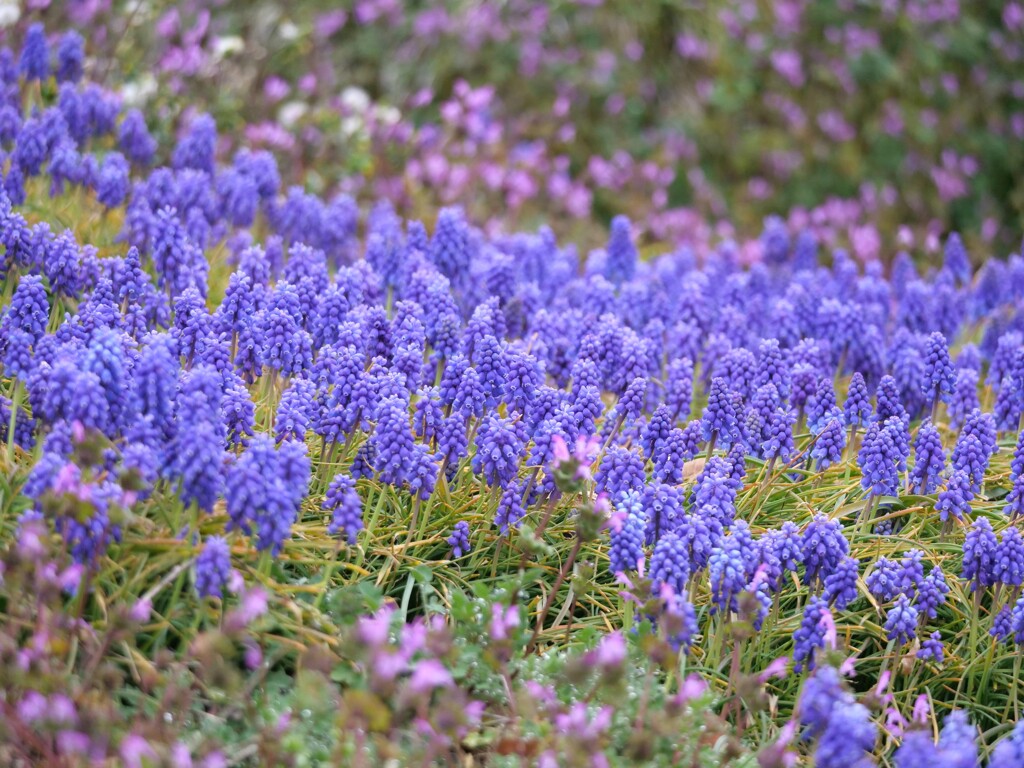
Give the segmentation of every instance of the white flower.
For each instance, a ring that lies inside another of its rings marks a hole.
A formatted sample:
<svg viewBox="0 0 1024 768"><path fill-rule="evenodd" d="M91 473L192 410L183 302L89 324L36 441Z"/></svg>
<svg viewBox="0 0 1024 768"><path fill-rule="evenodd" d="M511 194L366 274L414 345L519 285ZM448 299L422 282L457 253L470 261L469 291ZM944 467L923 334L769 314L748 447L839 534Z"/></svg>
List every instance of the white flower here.
<svg viewBox="0 0 1024 768"><path fill-rule="evenodd" d="M244 42L242 38L238 36L223 36L216 39L213 50L213 55L216 60L220 60L232 54L240 52L244 50Z"/></svg>
<svg viewBox="0 0 1024 768"><path fill-rule="evenodd" d="M305 115L308 110L308 106L304 103L299 101L291 101L284 104L280 109L278 113L278 121L286 128L291 128Z"/></svg>
<svg viewBox="0 0 1024 768"><path fill-rule="evenodd" d="M340 100L343 106L347 111L358 114L364 113L369 108L370 102L370 98L366 91L356 86L348 86L340 93Z"/></svg>
<svg viewBox="0 0 1024 768"><path fill-rule="evenodd" d="M292 41L296 39L300 36L300 28L292 22L287 21L280 23L279 32L282 38L287 41Z"/></svg>
<svg viewBox="0 0 1024 768"><path fill-rule="evenodd" d="M125 83L121 89L121 95L126 106L133 107L138 107L143 105L157 92L157 85L155 77L152 74L144 73L136 81Z"/></svg>
<svg viewBox="0 0 1024 768"><path fill-rule="evenodd" d="M5 28L13 25L20 19L21 11L19 0L0 0L0 28Z"/></svg>
<svg viewBox="0 0 1024 768"><path fill-rule="evenodd" d="M396 107L384 105L380 105L376 107L375 114L378 121L385 125L394 125L398 123L401 118L401 113Z"/></svg>
<svg viewBox="0 0 1024 768"><path fill-rule="evenodd" d="M340 131L343 137L348 138L364 131L365 125L363 118L360 116L350 116L342 118L340 126Z"/></svg>

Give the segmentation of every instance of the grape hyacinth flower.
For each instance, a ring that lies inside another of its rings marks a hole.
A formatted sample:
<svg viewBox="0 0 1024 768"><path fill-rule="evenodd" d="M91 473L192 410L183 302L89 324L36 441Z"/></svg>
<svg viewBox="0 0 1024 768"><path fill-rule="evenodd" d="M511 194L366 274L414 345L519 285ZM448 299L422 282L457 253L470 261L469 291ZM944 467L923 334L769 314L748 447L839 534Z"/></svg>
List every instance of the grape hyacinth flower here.
<svg viewBox="0 0 1024 768"><path fill-rule="evenodd" d="M801 538L802 561L805 565L807 579L813 583L826 578L849 552L849 544L842 532L842 526L837 520L831 520L823 514L818 514L808 525Z"/></svg>
<svg viewBox="0 0 1024 768"><path fill-rule="evenodd" d="M332 512L332 519L328 527L328 533L335 536L344 530L349 545L355 544L359 531L363 529L363 504L355 486L355 482L351 476L343 474L338 474L333 479L327 489L322 506L323 510Z"/></svg>
<svg viewBox="0 0 1024 768"><path fill-rule="evenodd" d="M800 626L794 634L794 670L798 673L805 669L812 670L816 667L814 656L816 649L824 648L826 643L826 636L831 618L827 602L824 598L817 596L812 596L804 610Z"/></svg>
<svg viewBox="0 0 1024 768"><path fill-rule="evenodd" d="M851 441L857 427L867 427L870 422L872 414L872 407L864 377L858 370L852 375L849 385L845 402L843 408L843 416L844 424L851 429Z"/></svg>
<svg viewBox="0 0 1024 768"><path fill-rule="evenodd" d="M985 517L979 517L974 523L966 535L963 547L963 555L961 577L966 580L971 582L971 590L976 592L994 584L996 580L994 568L998 542L989 522Z"/></svg>
<svg viewBox="0 0 1024 768"><path fill-rule="evenodd" d="M815 393L807 404L807 421L808 427L813 434L819 434L831 420L842 418L842 413L837 405L836 398L831 379L827 377L820 377Z"/></svg>
<svg viewBox="0 0 1024 768"><path fill-rule="evenodd" d="M230 550L225 539L218 536L211 536L205 540L202 550L196 560L196 571L195 584L196 590L200 597L223 597L224 589L228 582L231 569Z"/></svg>
<svg viewBox="0 0 1024 768"><path fill-rule="evenodd" d="M912 605L906 595L902 594L897 597L895 604L888 612L884 626L889 640L900 645L907 643L916 637L916 630L918 622L918 610Z"/></svg>
<svg viewBox="0 0 1024 768"><path fill-rule="evenodd" d="M914 442L914 465L909 478L909 489L923 495L928 495L934 493L938 486L945 467L946 456L938 430L930 421L925 421L920 428Z"/></svg>
<svg viewBox="0 0 1024 768"><path fill-rule="evenodd" d="M1006 504L1004 511L1013 521L1024 513L1024 431L1020 432L1016 443L1014 453L1010 466L1010 477L1011 489L1006 498Z"/></svg>
<svg viewBox="0 0 1024 768"><path fill-rule="evenodd" d="M885 602L892 600L900 591L902 579L902 573L899 564L885 557L879 557L865 580L868 589L876 599Z"/></svg>
<svg viewBox="0 0 1024 768"><path fill-rule="evenodd" d="M450 536L448 537L447 542L451 549L451 559L457 559L462 557L470 552L471 546L469 538L469 524L465 521L459 521L455 526Z"/></svg>
<svg viewBox="0 0 1024 768"><path fill-rule="evenodd" d="M919 610L930 618L935 619L937 615L937 608L946 602L946 597L950 590L942 570L937 566L932 568L927 578L920 584L916 601Z"/></svg>
<svg viewBox="0 0 1024 768"><path fill-rule="evenodd" d="M1011 587L1018 587L1024 584L1024 538L1016 527L1011 526L1003 530L999 543L995 549L993 566L992 570L995 583Z"/></svg>
<svg viewBox="0 0 1024 768"><path fill-rule="evenodd" d="M656 589L663 585L670 586L676 594L684 593L689 576L689 560L688 551L684 541L674 533L670 532L661 536L655 545L651 558L649 576Z"/></svg>
<svg viewBox="0 0 1024 768"><path fill-rule="evenodd" d="M858 561L854 557L845 556L836 566L824 581L822 597L839 610L843 610L857 598Z"/></svg>
<svg viewBox="0 0 1024 768"><path fill-rule="evenodd" d="M978 371L973 369L962 369L957 372L955 389L949 400L948 410L949 414L949 423L951 428L958 428L964 423L966 416L974 410L980 408L978 393Z"/></svg>
<svg viewBox="0 0 1024 768"><path fill-rule="evenodd" d="M935 331L928 337L925 361L925 372L921 383L922 393L932 404L931 419L935 420L939 400L946 401L956 390L956 374L950 356L946 338L941 332Z"/></svg>
<svg viewBox="0 0 1024 768"><path fill-rule="evenodd" d="M483 476L489 485L495 485L504 488L517 477L519 459L523 450L524 436L520 434L521 422L513 422L508 419L502 419L492 414L483 421L477 434L477 450L472 461L472 467L474 472Z"/></svg>
<svg viewBox="0 0 1024 768"><path fill-rule="evenodd" d="M495 516L495 524L503 536L511 529L518 529L520 522L526 513L522 498L524 490L518 482L512 482L504 489L499 500Z"/></svg>
<svg viewBox="0 0 1024 768"><path fill-rule="evenodd" d="M953 519L961 521L965 515L970 513L970 503L974 498L971 478L964 470L954 469L949 476L946 489L939 493L935 506L936 511L938 511L940 520L946 529L951 525Z"/></svg>
<svg viewBox="0 0 1024 768"><path fill-rule="evenodd" d="M27 29L24 42L19 61L19 71L27 80L44 81L50 77L50 52L43 25L39 23L33 23Z"/></svg>
<svg viewBox="0 0 1024 768"><path fill-rule="evenodd" d="M1024 764L1024 720L1017 723L1012 732L997 744L989 759L988 768L1012 768Z"/></svg>
<svg viewBox="0 0 1024 768"><path fill-rule="evenodd" d="M872 512L872 505L877 496L892 495L898 494L900 465L904 460L902 453L904 447L909 451L909 446L904 446L904 442L906 427L905 422L893 416L882 425L873 421L866 434L858 456L858 465L862 472L861 486L868 494L868 500L862 513L862 519L869 523Z"/></svg>
<svg viewBox="0 0 1024 768"><path fill-rule="evenodd" d="M931 660L938 664L942 664L944 659L944 646L941 637L941 632L936 630L927 638L922 641L921 646L917 653L917 658L923 660Z"/></svg>
<svg viewBox="0 0 1024 768"><path fill-rule="evenodd" d="M834 464L840 463L846 443L846 434L838 419L832 419L820 433L811 451L811 456L815 459L817 471L824 471Z"/></svg>
<svg viewBox="0 0 1024 768"><path fill-rule="evenodd" d="M738 430L738 416L732 395L724 378L717 377L712 380L708 396L708 402L702 417L702 439L708 443L707 453L710 457L716 446L729 447L735 437Z"/></svg>
<svg viewBox="0 0 1024 768"><path fill-rule="evenodd" d="M644 555L643 548L646 524L641 499L636 491L628 491L620 494L617 512L612 517L610 523L609 569L614 574L639 570L642 566Z"/></svg>

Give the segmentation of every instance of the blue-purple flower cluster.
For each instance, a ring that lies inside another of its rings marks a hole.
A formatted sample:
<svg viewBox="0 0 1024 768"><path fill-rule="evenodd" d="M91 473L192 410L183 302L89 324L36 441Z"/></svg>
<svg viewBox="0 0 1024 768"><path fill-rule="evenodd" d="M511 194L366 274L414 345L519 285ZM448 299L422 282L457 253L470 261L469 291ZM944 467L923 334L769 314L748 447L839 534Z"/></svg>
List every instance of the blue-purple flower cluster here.
<svg viewBox="0 0 1024 768"><path fill-rule="evenodd" d="M607 247L583 254L548 231L492 235L475 228L456 207L441 211L434 226L402 220L385 200L364 214L345 193L324 198L283 184L273 155L241 149L230 158L219 157L217 128L210 115L193 116L170 149L157 147L142 115L81 77L81 40L61 39L54 67L43 31L33 29L20 55L0 49L1 269L7 290L0 325L0 352L7 389L0 411L6 442L38 455L24 490L41 514L49 497L71 495L94 504L91 518L58 516L54 523L79 561L94 562L122 532L107 511L138 502L109 480L131 469L194 513L184 533L197 546L196 585L201 596L222 596L231 566L231 546L217 534L197 539L224 506L227 537L250 536L255 549L276 555L288 548L296 520L332 515L327 531L359 547L367 486L386 486L418 513L437 542L435 559L458 558L500 536L514 537L525 517L559 499L553 470L558 449L598 435L593 485L615 505L607 558L613 573L645 570L687 618L701 599L718 615L738 613L740 595L753 592L765 609L794 584L811 590L792 640L797 668L813 668L835 631L832 615L869 596L889 640L899 647L923 638L917 656L941 664L942 633L922 631L938 615L950 590L942 570L919 550L866 564L851 555L849 531L890 532L903 496L916 496L914 515L940 522L963 550L962 577L1000 620L1000 640L1024 641L1024 541L1016 528L975 507L989 489L1003 488L1009 518L1024 510L1024 432L1018 440L1008 480L987 471L1000 440L1014 439L1024 407L1024 255L986 262L972 280L958 238L950 237L945 265L923 274L907 253L862 264L843 251L817 255L813 232L772 231L772 263L742 264L732 243L699 254L684 246L641 260L626 218L614 219ZM836 477L858 471L861 495L828 511L792 507L791 522L767 528L751 514L772 488L802 474ZM101 214L124 212L115 246L101 248L47 222L25 203L29 195L72 196ZM441 484L477 486L490 499L492 538L476 534L477 520L430 516ZM859 710L844 706L831 726L807 721L845 766L870 747ZM81 432L100 434L113 448L103 472L83 477L74 460ZM57 96L30 109L31 83L56 72ZM216 252L231 266L225 285L211 285ZM980 342L953 356L949 346L971 332ZM858 735L846 744L836 727Z"/></svg>

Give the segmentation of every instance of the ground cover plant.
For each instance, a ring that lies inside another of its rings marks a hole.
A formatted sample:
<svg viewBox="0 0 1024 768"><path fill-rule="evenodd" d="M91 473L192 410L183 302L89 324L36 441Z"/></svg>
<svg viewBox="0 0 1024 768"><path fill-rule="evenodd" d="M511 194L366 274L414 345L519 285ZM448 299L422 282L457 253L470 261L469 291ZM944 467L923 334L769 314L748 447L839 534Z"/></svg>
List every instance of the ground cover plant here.
<svg viewBox="0 0 1024 768"><path fill-rule="evenodd" d="M1024 256L988 259L950 232L933 260L922 242L890 257L837 247L829 221L769 216L757 237L638 247L635 222L616 215L602 248L583 249L546 228L504 232L480 226L462 207L440 207L423 220L403 217L392 202L291 184L274 154L222 133L212 116L194 109L161 137L158 115L125 106L123 95L85 77L85 41L77 33L30 24L0 52L0 245L3 249L0 535L0 758L10 765L446 765L1019 766L1024 759L1019 682L1024 626L1024 432Z"/></svg>
<svg viewBox="0 0 1024 768"><path fill-rule="evenodd" d="M951 229L1000 254L1017 245L1024 202L1015 170L1023 160L1024 84L1020 76L1024 14L1020 2L806 0L638 3L627 0L467 0L330 2L114 0L62 3L33 1L53 26L80 25L100 63L95 72L155 114L176 115L184 105L212 113L229 135L278 152L286 181L324 190L340 180L367 205L387 196L406 217L433 219L439 206L458 202L481 227L504 225L507 232L547 224L565 237L596 247L613 215L627 213L640 235L656 239L705 241L734 228L749 235L769 213L817 217L823 239L834 229L868 257L894 253L900 225L917 228L919 243L937 255L942 233ZM170 138L175 123L161 119L152 128Z"/></svg>

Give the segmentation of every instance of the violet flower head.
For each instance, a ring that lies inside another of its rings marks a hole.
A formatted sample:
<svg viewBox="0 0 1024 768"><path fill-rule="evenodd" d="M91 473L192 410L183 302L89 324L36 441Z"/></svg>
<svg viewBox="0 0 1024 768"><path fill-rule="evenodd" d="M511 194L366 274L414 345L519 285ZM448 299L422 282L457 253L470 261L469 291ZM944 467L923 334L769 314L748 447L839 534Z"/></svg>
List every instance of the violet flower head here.
<svg viewBox="0 0 1024 768"><path fill-rule="evenodd" d="M57 61L56 78L58 82L67 82L76 83L82 78L84 57L84 40L75 30L69 30L60 37L56 55Z"/></svg>
<svg viewBox="0 0 1024 768"><path fill-rule="evenodd" d="M222 597L230 575L231 569L230 549L225 539L217 536L211 536L205 540L202 550L196 560L196 577L195 582L196 590L200 597Z"/></svg>
<svg viewBox="0 0 1024 768"><path fill-rule="evenodd" d="M377 411L377 425L371 440L374 446L376 458L374 465L382 482L397 486L406 481L413 457L414 447L414 437L411 428L407 402L400 397L394 396L386 399L379 404Z"/></svg>
<svg viewBox="0 0 1024 768"><path fill-rule="evenodd" d="M824 376L819 379L815 393L807 403L807 424L813 434L819 434L831 420L842 418L842 413L837 404L831 378Z"/></svg>
<svg viewBox="0 0 1024 768"><path fill-rule="evenodd" d="M864 376L858 371L852 375L843 409L843 417L846 427L868 427L873 411Z"/></svg>
<svg viewBox="0 0 1024 768"><path fill-rule="evenodd" d="M447 542L451 549L451 555L452 559L457 559L462 557L470 552L471 546L469 538L469 524L465 521L459 521L455 526L450 536L448 537Z"/></svg>
<svg viewBox="0 0 1024 768"><path fill-rule="evenodd" d="M941 399L945 401L954 393L956 386L956 374L949 353L947 341L944 335L939 332L934 332L928 337L925 361L925 370L923 379L921 383L922 393L929 401Z"/></svg>
<svg viewBox="0 0 1024 768"><path fill-rule="evenodd" d="M605 453L601 460L597 470L594 474L595 488L598 493L605 493L613 498L617 498L624 492L642 490L646 478L643 459L635 452L621 446L611 446Z"/></svg>
<svg viewBox="0 0 1024 768"><path fill-rule="evenodd" d="M635 571L640 568L644 558L643 548L646 524L641 498L636 491L626 491L618 496L617 513L612 517L609 552L609 569L614 574Z"/></svg>
<svg viewBox="0 0 1024 768"><path fill-rule="evenodd" d="M846 433L838 419L832 419L819 434L810 455L815 459L817 469L822 472L833 465L841 463L846 443Z"/></svg>
<svg viewBox="0 0 1024 768"><path fill-rule="evenodd" d="M704 441L723 447L729 447L737 434L739 426L738 417L731 391L729 390L725 379L717 377L712 380L708 396L708 403L704 410L702 420L702 434Z"/></svg>
<svg viewBox="0 0 1024 768"><path fill-rule="evenodd" d="M794 634L794 670L798 673L805 669L813 670L815 666L814 655L817 649L825 647L825 639L827 624L823 619L829 612L828 603L824 598L813 595L805 608L800 626Z"/></svg>
<svg viewBox="0 0 1024 768"><path fill-rule="evenodd" d="M917 658L923 660L929 660L942 665L944 658L944 645L941 637L941 633L937 629L927 638L922 641L921 646L917 653Z"/></svg>
<svg viewBox="0 0 1024 768"><path fill-rule="evenodd" d="M889 640L901 645L909 642L916 637L916 630L918 622L918 610L910 602L906 595L901 594L897 597L896 602L887 614L884 627Z"/></svg>
<svg viewBox="0 0 1024 768"><path fill-rule="evenodd" d="M849 544L842 532L842 525L836 520L831 520L823 514L818 514L808 525L802 536L801 542L802 560L806 569L807 578L812 581L827 578L849 552Z"/></svg>
<svg viewBox="0 0 1024 768"><path fill-rule="evenodd" d="M958 233L952 232L945 243L943 268L951 273L955 280L962 285L966 284L970 281L972 270L969 256L961 238Z"/></svg>
<svg viewBox="0 0 1024 768"><path fill-rule="evenodd" d="M858 457L858 464L862 473L861 485L863 489L873 495L893 495L897 493L899 482L898 468L900 461L900 445L897 439L898 425L903 425L898 419L892 418L882 426L877 421L872 423L865 436Z"/></svg>
<svg viewBox="0 0 1024 768"><path fill-rule="evenodd" d="M612 283L617 286L632 279L635 273L638 260L638 254L632 238L631 225L627 217L619 215L613 218L607 248L604 275Z"/></svg>
<svg viewBox="0 0 1024 768"><path fill-rule="evenodd" d="M351 476L341 473L334 477L327 489L322 507L326 511L332 512L332 520L328 527L328 534L336 535L344 531L349 544L355 544L359 533L363 528L363 504L355 486L355 482Z"/></svg>
<svg viewBox="0 0 1024 768"><path fill-rule="evenodd" d="M661 536L655 545L651 558L649 575L656 588L665 585L669 587L677 594L681 594L685 591L689 575L689 555L685 542L674 533L669 532Z"/></svg>
<svg viewBox="0 0 1024 768"><path fill-rule="evenodd" d="M489 484L505 487L515 479L518 469L518 463L524 448L524 440L520 432L521 424L502 419L490 414L480 426L477 436L477 450L472 462L473 471L484 476Z"/></svg>
<svg viewBox="0 0 1024 768"><path fill-rule="evenodd" d="M1003 512L1014 519L1024 514L1024 430L1018 437L1010 467L1010 475L1011 489L1006 498L1006 505Z"/></svg>
<svg viewBox="0 0 1024 768"><path fill-rule="evenodd" d="M876 599L886 602L893 599L901 590L902 572L899 564L886 557L879 557L875 562L871 571L867 576L865 581L869 591Z"/></svg>
<svg viewBox="0 0 1024 768"><path fill-rule="evenodd" d="M504 489L498 503L495 515L495 524L502 535L508 534L509 529L518 529L521 521L526 513L522 498L524 490L518 482L512 482Z"/></svg>
<svg viewBox="0 0 1024 768"><path fill-rule="evenodd" d="M998 541L987 518L978 517L967 533L964 541L961 577L971 582L972 591L993 585L996 581L996 575L994 570Z"/></svg>
<svg viewBox="0 0 1024 768"><path fill-rule="evenodd" d="M19 60L19 72L29 81L44 81L50 77L50 51L43 25L39 23L33 23L27 29Z"/></svg>
<svg viewBox="0 0 1024 768"><path fill-rule="evenodd" d="M847 556L840 561L826 578L824 582L822 596L838 610L843 610L858 597L857 586L858 562L855 558Z"/></svg>
<svg viewBox="0 0 1024 768"><path fill-rule="evenodd" d="M137 108L126 111L119 130L118 146L128 159L137 165L146 166L152 162L157 148L156 140L151 136L142 113Z"/></svg>
<svg viewBox="0 0 1024 768"><path fill-rule="evenodd" d="M1024 721L1019 721L1009 735L1005 736L996 746L989 759L988 768L1010 768L1024 764Z"/></svg>
<svg viewBox="0 0 1024 768"><path fill-rule="evenodd" d="M993 567L992 571L995 583L1011 587L1017 587L1024 584L1024 541L1019 530L1013 525L1003 530L999 543L995 549Z"/></svg>
<svg viewBox="0 0 1024 768"><path fill-rule="evenodd" d="M936 428L930 421L926 421L920 427L914 442L914 465L910 473L910 486L911 490L923 495L934 493L939 484L945 468L946 455L941 440L941 436Z"/></svg>

